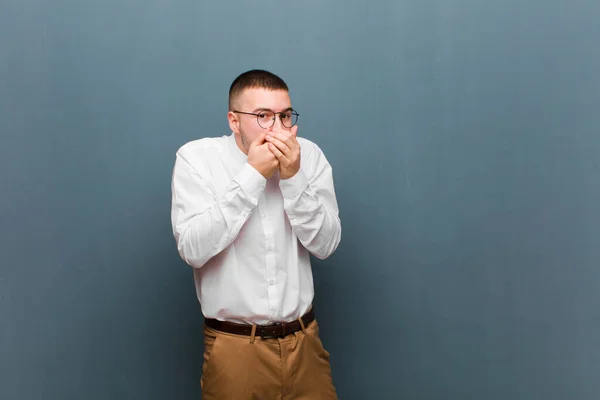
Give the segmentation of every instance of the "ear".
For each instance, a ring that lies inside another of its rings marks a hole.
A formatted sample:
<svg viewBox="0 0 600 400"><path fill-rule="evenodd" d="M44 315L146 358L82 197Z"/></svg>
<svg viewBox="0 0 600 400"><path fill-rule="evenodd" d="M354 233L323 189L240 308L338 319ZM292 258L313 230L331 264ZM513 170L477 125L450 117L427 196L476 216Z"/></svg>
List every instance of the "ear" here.
<svg viewBox="0 0 600 400"><path fill-rule="evenodd" d="M237 134L239 134L239 119L235 112L229 111L227 115L228 120L231 131Z"/></svg>

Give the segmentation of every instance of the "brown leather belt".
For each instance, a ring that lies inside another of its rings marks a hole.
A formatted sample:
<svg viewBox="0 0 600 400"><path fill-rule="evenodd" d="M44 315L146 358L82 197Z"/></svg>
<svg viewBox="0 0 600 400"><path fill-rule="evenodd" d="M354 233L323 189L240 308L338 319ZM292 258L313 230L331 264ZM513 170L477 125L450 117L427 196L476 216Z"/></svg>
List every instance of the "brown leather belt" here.
<svg viewBox="0 0 600 400"><path fill-rule="evenodd" d="M285 323L284 322L267 325L257 325L256 328L255 335L263 339L276 338L282 338L288 335L296 332L302 329L301 323L297 320ZM252 334L252 325L248 324L240 324L212 319L205 319L206 326L222 332L240 335L251 336ZM305 327L307 327L315 318L314 310L312 309L301 318Z"/></svg>

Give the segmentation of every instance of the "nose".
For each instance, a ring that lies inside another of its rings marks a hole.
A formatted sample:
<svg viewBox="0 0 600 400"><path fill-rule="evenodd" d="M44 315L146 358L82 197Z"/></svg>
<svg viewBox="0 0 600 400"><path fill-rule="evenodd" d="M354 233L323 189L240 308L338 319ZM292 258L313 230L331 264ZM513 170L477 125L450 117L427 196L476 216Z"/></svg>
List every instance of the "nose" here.
<svg viewBox="0 0 600 400"><path fill-rule="evenodd" d="M279 129L283 128L283 125L281 119L281 115L279 114L274 114L274 127L276 124Z"/></svg>
<svg viewBox="0 0 600 400"><path fill-rule="evenodd" d="M275 114L273 118L274 118L274 122L272 127L275 128L275 127L281 130L289 130L289 128L284 125L281 118L281 114Z"/></svg>
<svg viewBox="0 0 600 400"><path fill-rule="evenodd" d="M281 114L275 114L270 118L272 122L270 126L268 128L264 128L264 129L269 130L274 130L272 129L281 130L289 130L289 128L288 128L283 124ZM263 126L262 124L261 127Z"/></svg>

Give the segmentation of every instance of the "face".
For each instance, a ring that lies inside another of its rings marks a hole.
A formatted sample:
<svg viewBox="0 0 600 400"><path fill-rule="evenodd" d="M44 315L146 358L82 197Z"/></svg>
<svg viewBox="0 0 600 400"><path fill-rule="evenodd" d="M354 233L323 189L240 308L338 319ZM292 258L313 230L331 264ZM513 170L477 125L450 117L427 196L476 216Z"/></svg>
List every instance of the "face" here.
<svg viewBox="0 0 600 400"><path fill-rule="evenodd" d="M237 111L252 113L258 113L262 110L270 110L276 112L282 112L291 108L291 102L288 91L282 90L272 90L261 88L253 88L244 90L233 103L233 107ZM277 116L274 126L268 129L264 129L257 123L257 116L237 113L230 111L228 115L229 124L231 129L234 133L239 148L246 154L247 154L251 142L255 140L262 132L272 130L291 130L282 125L279 116Z"/></svg>

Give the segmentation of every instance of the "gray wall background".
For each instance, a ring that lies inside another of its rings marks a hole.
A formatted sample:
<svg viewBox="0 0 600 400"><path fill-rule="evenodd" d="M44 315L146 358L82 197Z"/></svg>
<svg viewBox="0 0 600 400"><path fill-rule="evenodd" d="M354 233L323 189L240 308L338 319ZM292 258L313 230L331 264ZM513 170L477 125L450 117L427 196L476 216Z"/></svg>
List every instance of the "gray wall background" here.
<svg viewBox="0 0 600 400"><path fill-rule="evenodd" d="M343 242L334 257L314 264L318 307L324 343L331 352L333 373L341 399L597 399L600 388L600 45L600 1L518 0L489 1L453 0L253 2L141 1L1 0L0 15L0 399L198 399L202 349L202 321L189 268L178 258L170 229L170 177L176 149L188 140L229 133L225 118L228 85L237 74L251 68L268 68L289 82L293 103L301 114L299 134L318 142L332 163L343 223Z"/></svg>

